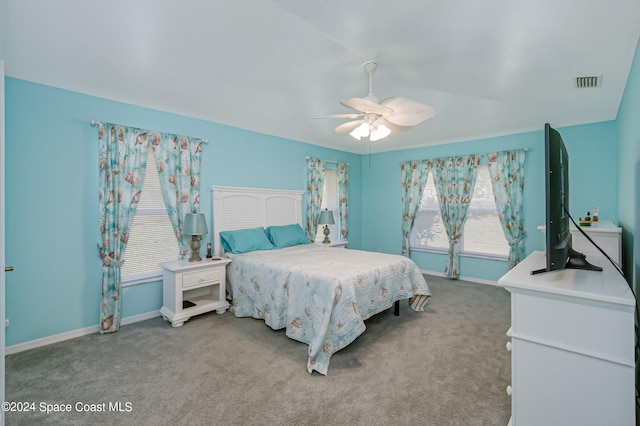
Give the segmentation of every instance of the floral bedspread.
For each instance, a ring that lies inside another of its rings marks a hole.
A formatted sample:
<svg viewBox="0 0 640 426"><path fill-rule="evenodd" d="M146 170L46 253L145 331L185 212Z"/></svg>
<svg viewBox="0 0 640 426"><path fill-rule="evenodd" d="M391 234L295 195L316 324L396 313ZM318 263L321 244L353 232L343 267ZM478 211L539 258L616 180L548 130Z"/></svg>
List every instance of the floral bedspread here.
<svg viewBox="0 0 640 426"><path fill-rule="evenodd" d="M326 376L331 355L355 340L366 329L364 320L392 306L396 300L418 298L421 302L412 304L413 310L422 310L431 293L425 280L416 264L409 258L402 256L348 249L326 247L310 244L272 250L263 250L240 254L225 254L232 259L227 270L227 285L232 297L231 311L238 317L250 317L262 319L274 330L286 328L286 336L309 345L307 368L309 373L315 370Z"/></svg>

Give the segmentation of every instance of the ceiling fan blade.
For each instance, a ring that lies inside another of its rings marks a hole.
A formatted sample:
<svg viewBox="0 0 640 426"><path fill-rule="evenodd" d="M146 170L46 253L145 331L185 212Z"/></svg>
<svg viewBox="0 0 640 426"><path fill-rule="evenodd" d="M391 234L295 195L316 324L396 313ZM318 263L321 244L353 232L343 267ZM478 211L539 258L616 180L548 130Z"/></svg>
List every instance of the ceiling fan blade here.
<svg viewBox="0 0 640 426"><path fill-rule="evenodd" d="M379 117L374 123L375 125L379 125L383 124L384 125L391 130L391 134L399 134L404 133L408 131L413 127L411 126L403 126L397 125L391 122L385 118L383 117Z"/></svg>
<svg viewBox="0 0 640 426"><path fill-rule="evenodd" d="M434 116L436 112L434 108L429 106L406 98L398 97L391 97L381 102L381 106L387 107L394 112L391 114L385 114L385 118L394 124L401 126L414 126Z"/></svg>
<svg viewBox="0 0 640 426"><path fill-rule="evenodd" d="M358 114L353 113L349 114L340 114L332 115L317 117L312 117L315 119L330 119L337 118L341 119L346 118L357 118L361 116L363 114Z"/></svg>
<svg viewBox="0 0 640 426"><path fill-rule="evenodd" d="M363 113L369 113L380 114L385 115L393 113L393 110L389 107L379 104L364 98L349 98L351 99L344 100L340 102L343 106L359 111Z"/></svg>
<svg viewBox="0 0 640 426"><path fill-rule="evenodd" d="M343 123L339 125L335 128L335 132L340 133L349 133L359 126L366 121L363 119L361 120L357 120L344 123Z"/></svg>

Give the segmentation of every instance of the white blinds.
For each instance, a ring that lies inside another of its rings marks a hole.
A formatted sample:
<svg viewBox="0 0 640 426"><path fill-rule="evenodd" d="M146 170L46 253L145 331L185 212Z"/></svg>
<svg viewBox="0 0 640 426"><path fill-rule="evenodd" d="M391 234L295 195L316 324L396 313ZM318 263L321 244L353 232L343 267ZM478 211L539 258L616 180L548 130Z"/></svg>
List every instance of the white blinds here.
<svg viewBox="0 0 640 426"><path fill-rule="evenodd" d="M122 276L135 275L153 272L161 269L157 263L178 259L179 255L178 243L163 201L153 150L149 148L147 156L147 166L141 194L135 216L132 222L129 238L125 255L125 261L122 268Z"/></svg>

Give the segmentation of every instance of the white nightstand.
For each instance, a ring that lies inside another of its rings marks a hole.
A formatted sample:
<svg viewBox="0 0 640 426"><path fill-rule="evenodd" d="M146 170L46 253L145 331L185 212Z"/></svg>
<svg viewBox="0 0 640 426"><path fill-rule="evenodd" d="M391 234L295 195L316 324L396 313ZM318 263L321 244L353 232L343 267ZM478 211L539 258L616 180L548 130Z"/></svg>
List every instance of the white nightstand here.
<svg viewBox="0 0 640 426"><path fill-rule="evenodd" d="M315 242L314 244L327 247L331 247L346 248L348 241L346 240L341 240L339 241L332 241L329 243L325 244L320 241L321 242Z"/></svg>
<svg viewBox="0 0 640 426"><path fill-rule="evenodd" d="M163 307L159 310L164 319L170 321L174 327L179 327L192 316L215 310L218 314L222 314L229 308L229 304L226 300L226 265L230 263L230 259L213 260L205 259L199 262L191 262L184 260L159 263L163 270Z"/></svg>

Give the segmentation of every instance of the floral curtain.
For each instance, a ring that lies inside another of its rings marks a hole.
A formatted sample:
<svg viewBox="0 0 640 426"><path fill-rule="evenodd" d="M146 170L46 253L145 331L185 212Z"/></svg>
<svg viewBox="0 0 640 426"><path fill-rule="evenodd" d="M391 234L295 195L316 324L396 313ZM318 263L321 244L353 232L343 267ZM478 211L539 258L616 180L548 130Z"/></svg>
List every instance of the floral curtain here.
<svg viewBox="0 0 640 426"><path fill-rule="evenodd" d="M338 197L340 221L342 239L346 240L348 236L347 218L348 216L348 163L344 163L338 162Z"/></svg>
<svg viewBox="0 0 640 426"><path fill-rule="evenodd" d="M180 136L151 132L151 144L153 148L164 202L174 230L180 249L179 258L183 259L188 255L189 245L189 237L183 237L181 231L185 215L194 210L198 210L200 199L199 191L200 187L200 166L203 140Z"/></svg>
<svg viewBox="0 0 640 426"><path fill-rule="evenodd" d="M409 239L414 220L429 172L433 164L430 159L425 161L409 161L400 163L402 178L401 176L402 198L403 213L402 224L403 239L402 246L402 255L406 256L410 256L410 246Z"/></svg>
<svg viewBox="0 0 640 426"><path fill-rule="evenodd" d="M181 229L185 214L199 207L200 163L203 140L149 131L107 123L98 123L99 155L99 182L100 230L102 243L99 247L99 252L103 261L102 298L100 321L100 333L108 333L118 331L120 324L120 296L121 270L132 220L134 216L140 196L146 169L147 151L149 144L153 148L164 200L180 249L179 258L183 258L187 255L189 242L181 237Z"/></svg>
<svg viewBox="0 0 640 426"><path fill-rule="evenodd" d="M512 150L487 154L488 167L491 178L493 191L496 202L497 211L506 239L510 246L509 257L510 269L518 264L525 256L524 241L523 202L525 150Z"/></svg>
<svg viewBox="0 0 640 426"><path fill-rule="evenodd" d="M101 244L98 249L103 262L102 291L102 299L100 319L100 333L116 332L120 325L120 312L121 306L120 295L121 269L132 219L135 214L141 191L146 167L147 138L148 132L138 129L117 125L99 123L98 135L99 145L99 196Z"/></svg>
<svg viewBox="0 0 640 426"><path fill-rule="evenodd" d="M454 157L440 158L435 161L434 172L434 180L444 226L448 236L449 242L448 259L445 272L449 278L457 279L459 274L459 253L458 242L462 234L468 208L474 189L480 155L467 155Z"/></svg>
<svg viewBox="0 0 640 426"><path fill-rule="evenodd" d="M326 169L326 161L315 158L308 158L307 163L306 176L307 186L306 190L307 202L307 222L306 231L308 239L313 242L315 238L321 210L324 180L324 173Z"/></svg>

